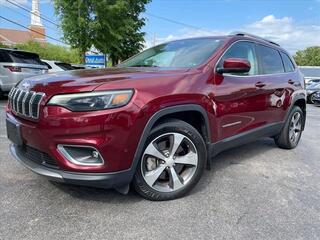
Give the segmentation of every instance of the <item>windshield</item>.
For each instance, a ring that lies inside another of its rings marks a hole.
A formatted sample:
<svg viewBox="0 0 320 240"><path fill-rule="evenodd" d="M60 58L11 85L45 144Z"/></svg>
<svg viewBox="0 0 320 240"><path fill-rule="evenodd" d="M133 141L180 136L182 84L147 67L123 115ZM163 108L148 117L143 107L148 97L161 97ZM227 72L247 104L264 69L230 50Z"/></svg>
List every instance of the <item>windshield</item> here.
<svg viewBox="0 0 320 240"><path fill-rule="evenodd" d="M222 41L221 39L204 38L202 39L193 39L181 40L162 44L146 50L122 63L118 66L125 67L173 67L171 68L187 67L187 68L196 66L201 64L205 62L215 51L220 45Z"/></svg>

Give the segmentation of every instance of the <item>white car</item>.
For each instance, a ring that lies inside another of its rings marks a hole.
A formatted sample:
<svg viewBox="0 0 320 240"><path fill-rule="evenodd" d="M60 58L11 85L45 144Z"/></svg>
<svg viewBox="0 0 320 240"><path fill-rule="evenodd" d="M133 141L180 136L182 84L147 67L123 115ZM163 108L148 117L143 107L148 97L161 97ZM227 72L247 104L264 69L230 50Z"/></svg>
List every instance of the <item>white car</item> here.
<svg viewBox="0 0 320 240"><path fill-rule="evenodd" d="M49 73L56 72L66 71L70 70L74 70L74 69L71 65L71 64L58 61L46 60L41 59L41 61L45 63L47 65Z"/></svg>

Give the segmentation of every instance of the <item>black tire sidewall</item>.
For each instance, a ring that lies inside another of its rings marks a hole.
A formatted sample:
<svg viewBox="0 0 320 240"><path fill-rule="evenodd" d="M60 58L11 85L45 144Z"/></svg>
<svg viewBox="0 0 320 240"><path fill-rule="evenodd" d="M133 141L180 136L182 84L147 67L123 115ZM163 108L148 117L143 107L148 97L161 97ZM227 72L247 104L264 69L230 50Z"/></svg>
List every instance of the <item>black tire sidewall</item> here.
<svg viewBox="0 0 320 240"><path fill-rule="evenodd" d="M286 121L283 129L278 139L277 138L277 143L281 148L290 149L291 149L295 148L298 144L300 140L302 133L302 132L300 133L299 138L295 143L291 143L289 133L290 129L290 125L293 115L297 112L299 112L301 116L301 124L303 124L303 113L300 107L296 106L291 110L291 111Z"/></svg>
<svg viewBox="0 0 320 240"><path fill-rule="evenodd" d="M150 187L145 181L142 175L141 166L142 156L140 156L140 160L137 166L136 172L133 183L135 188L137 192L145 198L151 200L158 200L156 201L176 199L183 196L187 193L197 184L201 177L206 165L207 154L205 144L203 139L199 132L192 126L185 122L178 120L173 120L161 124L152 130L144 146L144 150L148 145L149 143L159 136L170 132L174 132L182 134L189 138L193 143L197 150L198 156L198 163L197 168L191 180L182 188L172 192L160 192Z"/></svg>

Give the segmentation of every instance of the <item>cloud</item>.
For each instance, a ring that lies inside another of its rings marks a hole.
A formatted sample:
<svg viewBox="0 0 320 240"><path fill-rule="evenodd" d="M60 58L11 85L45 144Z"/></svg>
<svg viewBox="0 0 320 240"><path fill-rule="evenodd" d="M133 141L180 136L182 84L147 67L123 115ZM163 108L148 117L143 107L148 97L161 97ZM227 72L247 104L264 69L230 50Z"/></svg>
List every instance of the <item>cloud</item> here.
<svg viewBox="0 0 320 240"><path fill-rule="evenodd" d="M316 36L320 36L320 25L302 24L296 23L293 18L289 17L277 18L273 15L269 15L264 17L258 21L252 23L244 26L237 30L233 29L220 30L208 29L182 29L178 32L162 38L157 38L157 43L160 43L172 40L193 37L205 36L224 35L228 34L234 31L242 31L257 35L271 40L276 42L292 53L310 46L320 46L320 38ZM147 46L152 45L147 40Z"/></svg>

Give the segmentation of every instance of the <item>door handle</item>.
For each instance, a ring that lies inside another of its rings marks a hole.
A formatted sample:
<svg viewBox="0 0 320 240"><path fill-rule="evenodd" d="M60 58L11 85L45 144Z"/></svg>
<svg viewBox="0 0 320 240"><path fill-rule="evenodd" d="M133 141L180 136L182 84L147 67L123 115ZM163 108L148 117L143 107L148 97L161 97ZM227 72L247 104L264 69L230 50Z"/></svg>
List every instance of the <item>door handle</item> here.
<svg viewBox="0 0 320 240"><path fill-rule="evenodd" d="M266 84L262 82L258 81L260 82L258 82L254 85L259 88L261 88L265 86L266 86Z"/></svg>
<svg viewBox="0 0 320 240"><path fill-rule="evenodd" d="M293 85L294 83L295 85L295 80L294 82L291 78L290 80L289 78L288 83Z"/></svg>

